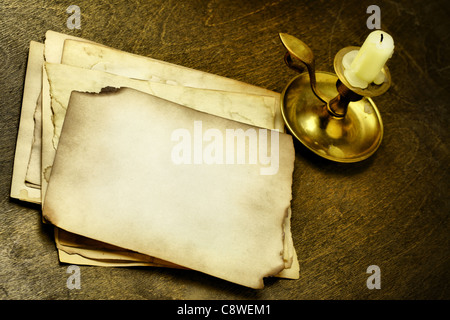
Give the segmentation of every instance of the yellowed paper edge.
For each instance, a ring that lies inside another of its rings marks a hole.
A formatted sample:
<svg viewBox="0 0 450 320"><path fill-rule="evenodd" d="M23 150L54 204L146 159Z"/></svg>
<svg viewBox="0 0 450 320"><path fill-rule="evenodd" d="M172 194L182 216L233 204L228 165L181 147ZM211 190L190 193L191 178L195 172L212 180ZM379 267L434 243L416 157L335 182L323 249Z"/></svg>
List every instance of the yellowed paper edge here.
<svg viewBox="0 0 450 320"><path fill-rule="evenodd" d="M44 45L31 40L30 45L24 89L21 113L14 162L10 196L17 199L38 204L41 202L41 192L39 188L31 187L25 183L26 179L27 170L32 148L35 122L34 115L36 109L36 105L41 89L41 77Z"/></svg>

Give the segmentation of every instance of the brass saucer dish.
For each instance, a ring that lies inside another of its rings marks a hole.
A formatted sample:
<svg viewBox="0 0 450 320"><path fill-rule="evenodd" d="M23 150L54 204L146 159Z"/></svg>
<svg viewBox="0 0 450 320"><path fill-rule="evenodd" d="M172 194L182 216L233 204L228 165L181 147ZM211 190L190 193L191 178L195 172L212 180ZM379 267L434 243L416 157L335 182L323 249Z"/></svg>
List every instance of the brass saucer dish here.
<svg viewBox="0 0 450 320"><path fill-rule="evenodd" d="M380 145L383 137L383 123L379 112L371 97L380 95L389 88L391 81L389 71L385 65L382 71L386 77L381 85L370 84L366 89L352 87L346 80L343 73L342 58L349 51L357 49L359 47L347 47L338 52L334 61L335 74L326 72L315 72L313 53L307 45L295 37L285 34L280 34L280 39L287 50L285 61L290 68L299 71L298 62L305 64L308 72L300 74L290 81L281 94L281 112L286 125L292 135L310 150L321 157L337 162L348 163L361 161L373 155Z"/></svg>

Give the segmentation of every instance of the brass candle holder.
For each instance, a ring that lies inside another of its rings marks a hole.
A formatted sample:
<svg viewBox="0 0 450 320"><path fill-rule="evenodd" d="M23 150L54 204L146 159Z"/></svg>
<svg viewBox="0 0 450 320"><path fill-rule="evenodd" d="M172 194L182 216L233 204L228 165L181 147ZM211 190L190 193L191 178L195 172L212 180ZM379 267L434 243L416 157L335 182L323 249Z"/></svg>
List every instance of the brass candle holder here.
<svg viewBox="0 0 450 320"><path fill-rule="evenodd" d="M384 82L379 85L371 84L365 89L354 87L347 81L344 75L343 57L350 51L360 49L356 47L346 47L337 53L334 60L334 66L335 74L327 72L315 72L315 63L313 54L310 48L300 40L290 35L283 33L279 35L282 43L287 50L285 57L285 63L292 69L300 72L304 69L299 67L299 63L306 65L308 72L303 72L290 81L282 93L281 102L281 112L286 125L292 134L305 146L319 156L333 161L347 163L361 161L371 156L380 146L383 136L383 126L380 114L375 104L371 98L382 94L387 91L391 83L391 77L388 69L385 65L382 70L385 77Z"/></svg>

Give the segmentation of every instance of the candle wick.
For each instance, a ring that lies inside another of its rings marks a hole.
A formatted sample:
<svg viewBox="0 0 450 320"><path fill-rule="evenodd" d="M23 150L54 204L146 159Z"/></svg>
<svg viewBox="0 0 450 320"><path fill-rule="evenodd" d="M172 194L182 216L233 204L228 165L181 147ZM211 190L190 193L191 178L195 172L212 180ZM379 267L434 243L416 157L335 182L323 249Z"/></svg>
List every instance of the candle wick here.
<svg viewBox="0 0 450 320"><path fill-rule="evenodd" d="M384 41L383 40L383 34L381 34L381 41L380 42Z"/></svg>

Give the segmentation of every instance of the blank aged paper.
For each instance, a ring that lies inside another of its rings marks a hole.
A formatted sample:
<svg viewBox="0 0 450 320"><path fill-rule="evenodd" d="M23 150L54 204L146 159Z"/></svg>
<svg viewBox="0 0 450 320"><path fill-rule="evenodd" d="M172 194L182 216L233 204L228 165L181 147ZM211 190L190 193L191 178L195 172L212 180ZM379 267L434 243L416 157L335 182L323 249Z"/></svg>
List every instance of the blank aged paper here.
<svg viewBox="0 0 450 320"><path fill-rule="evenodd" d="M132 89L121 89L117 92L99 94L73 93L69 106L61 135L43 210L44 216L55 225L70 232L144 254L253 288L262 288L264 277L275 275L285 268L283 257L285 237L284 226L290 205L294 153L292 137L279 132L279 171L273 175L260 175L262 165L248 164L177 165L171 161L174 143L171 137L174 131L181 128L191 129L195 121L201 121L204 130L214 129L225 134L226 129L250 129L255 127L196 111Z"/></svg>
<svg viewBox="0 0 450 320"><path fill-rule="evenodd" d="M37 180L35 172L40 172L40 163L39 158L40 150L39 145L34 146L35 115L39 116L39 108L42 74L42 66L44 59L43 53L45 45L31 40L30 45L23 95L21 114L17 139L11 187L11 197L25 201L36 203L40 203L41 199L39 173ZM29 169L34 170L34 175ZM27 174L29 178L27 183ZM33 160L30 159L34 155Z"/></svg>
<svg viewBox="0 0 450 320"><path fill-rule="evenodd" d="M284 126L279 113L279 94L274 92L237 81L153 59L139 56L117 50L79 38L51 31L47 31L45 43L45 58L47 62L60 63L64 55L67 62L73 65L108 72L103 76L99 76L86 70L81 71L77 68L71 71L69 66L58 65L52 68L56 74L51 76L56 87L72 90L80 90L79 79L89 79L90 86L85 84L81 87L90 92L98 92L103 85L135 86L145 92L149 92L193 108L205 111L228 118L267 128L275 128L284 132ZM50 174L60 129L52 120L53 116L60 117L62 123L67 105L61 106L60 101L67 101L69 93L56 89L52 94L57 103L51 101L48 70L42 71L44 45L33 41L30 45L30 55L27 71L28 84L24 88L24 101L19 132L11 192L11 196L27 201L41 203L41 138L40 129L41 95L45 105L43 136L55 140L50 142L53 147L49 149L49 142L44 143L42 155L48 165L42 167L43 181L43 197L47 186L46 181ZM81 264L109 266L120 266L143 265L149 266L182 267L169 262L110 245L106 248L100 242L56 229L54 234L61 262ZM290 229L290 208L284 223L286 237L284 252L285 268L276 276L288 278L298 278L299 267ZM131 78L118 80L118 76L114 81L114 74L121 74ZM147 87L141 83L149 81L139 81L134 79L152 80ZM42 95L38 94L43 79ZM201 104L202 94L205 99ZM205 89L196 91L197 87ZM88 61L96 61L90 65ZM67 39L68 47L64 44ZM74 73L80 77L73 77ZM207 90L213 88L219 90Z"/></svg>
<svg viewBox="0 0 450 320"><path fill-rule="evenodd" d="M160 83L176 84L185 87L206 88L251 93L264 96L269 95L275 99L273 122L276 129L284 132L284 123L280 114L279 101L279 94L268 90L223 77L218 76L161 61L124 52L98 44L74 41L78 39L66 39L64 46L63 53L61 58L63 63L75 66L123 75L135 79L145 79ZM278 276L289 278L298 278L299 272L298 262L291 236L289 215L285 224L286 233L290 240L286 245L290 249L285 251L286 266L291 266L285 270ZM261 125L257 120L258 116L264 109L255 104L253 112L249 112L245 109L240 110L240 114L252 124ZM272 128L272 121L267 124L262 124L262 127ZM214 109L220 109L215 105ZM220 113L211 112L215 115Z"/></svg>

